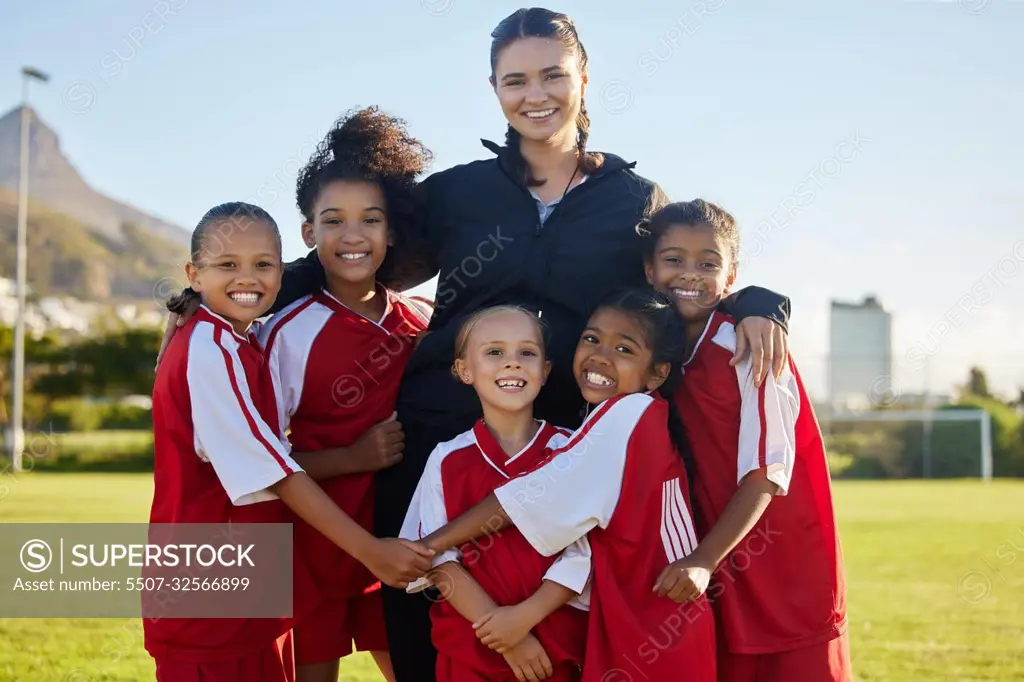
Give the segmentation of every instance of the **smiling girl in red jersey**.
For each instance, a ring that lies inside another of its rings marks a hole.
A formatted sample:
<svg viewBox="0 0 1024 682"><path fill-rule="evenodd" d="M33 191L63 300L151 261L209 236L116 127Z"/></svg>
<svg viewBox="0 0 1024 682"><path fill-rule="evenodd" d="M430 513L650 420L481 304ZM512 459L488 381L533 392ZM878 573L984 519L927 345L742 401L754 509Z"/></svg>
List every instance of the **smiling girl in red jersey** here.
<svg viewBox="0 0 1024 682"><path fill-rule="evenodd" d="M822 436L811 405L791 357L780 379L771 374L756 388L749 361L732 366L736 337L733 318L715 308L734 283L740 242L733 217L713 204L697 200L667 205L640 226L645 246L645 267L650 284L673 298L685 321L688 352L676 403L689 422L700 426L689 431L693 459L694 501L703 540L697 550L665 571L658 590L683 604L707 591L719 619L719 679L725 682L847 681L851 679L842 557Z"/></svg>
<svg viewBox="0 0 1024 682"><path fill-rule="evenodd" d="M179 313L197 294L203 304L170 341L157 371L153 394L154 446L154 494L149 523L163 524L286 523L286 506L340 547L364 556L376 556L375 570L388 584L402 585L426 572L431 562L406 541L376 539L343 513L301 469L275 431L275 396L262 371L264 357L252 334L251 324L268 311L281 285L281 238L274 220L262 208L242 203L227 203L211 209L200 221L192 236L192 261L185 266L192 291L167 305ZM146 650L155 658L157 682L293 682L295 678L289 618L162 618L149 614L143 621ZM295 584L304 588L304 563L296 561ZM301 610L306 602L293 602Z"/></svg>
<svg viewBox="0 0 1024 682"><path fill-rule="evenodd" d="M517 530L511 528L477 544L469 543L434 558L435 569L429 576L444 598L432 606L432 640L438 651L436 678L439 682L513 682L517 680L549 679L555 682L578 682L583 661L587 623L584 593L591 574L590 551L585 538L573 544L556 559L540 555ZM457 337L453 372L461 382L474 386L484 415L471 430L434 448L415 493L400 536L416 539L435 531L483 499L503 483L537 466L550 450L566 444L569 433L533 417L534 402L552 367L546 357L542 330L537 316L517 306L499 306L479 311L464 323Z"/></svg>
<svg viewBox="0 0 1024 682"><path fill-rule="evenodd" d="M390 252L405 239L415 215L414 184L431 154L405 132L403 122L372 108L355 111L338 121L298 176L297 204L304 217L302 232L306 245L316 249L326 275L322 289L292 303L276 314L260 332L278 399L280 430L287 433L297 460L338 505L369 531L373 531L374 473L401 461L403 432L393 415L400 380L416 338L427 326L431 309L378 283ZM299 682L337 681L339 660L357 650L371 652L385 677L393 680L379 587L372 573L354 557L340 550L314 528L300 521L295 528L295 542L309 563L322 598L316 610L295 625L295 649ZM335 449L329 457L319 451Z"/></svg>
<svg viewBox="0 0 1024 682"><path fill-rule="evenodd" d="M704 597L682 605L655 593L656 580L668 564L693 552L697 543L688 497L689 484L680 449L685 446L681 424L668 398L677 378L683 347L683 326L670 301L650 290L632 289L611 294L592 313L577 345L572 369L585 399L595 407L565 446L557 449L536 469L509 481L458 518L422 540L437 553L513 524L537 552L551 557L586 535L591 548L593 572L583 682L639 680L714 682L716 678L714 626L711 610Z"/></svg>

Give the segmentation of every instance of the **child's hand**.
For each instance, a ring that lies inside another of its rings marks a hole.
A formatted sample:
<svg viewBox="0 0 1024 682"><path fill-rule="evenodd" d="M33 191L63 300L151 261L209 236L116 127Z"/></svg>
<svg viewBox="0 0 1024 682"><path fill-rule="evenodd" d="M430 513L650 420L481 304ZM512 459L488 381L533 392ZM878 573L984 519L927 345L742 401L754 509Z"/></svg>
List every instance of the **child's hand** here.
<svg viewBox="0 0 1024 682"><path fill-rule="evenodd" d="M517 606L497 607L473 624L477 636L484 645L497 652L503 654L508 650L517 645L530 631L532 626L523 610Z"/></svg>
<svg viewBox="0 0 1024 682"><path fill-rule="evenodd" d="M528 634L520 643L505 653L504 658L511 668L519 682L543 680L549 678L553 673L553 667L547 654L538 640L532 634Z"/></svg>
<svg viewBox="0 0 1024 682"><path fill-rule="evenodd" d="M655 590L659 596L666 596L674 601L681 603L695 599L702 595L707 589L713 569L705 566L691 555L669 565L663 570L656 583Z"/></svg>
<svg viewBox="0 0 1024 682"><path fill-rule="evenodd" d="M390 417L370 428L353 446L353 453L358 460L360 470L372 472L387 468L396 464L402 460L404 448L404 435L401 424L396 420L397 414L393 412Z"/></svg>
<svg viewBox="0 0 1024 682"><path fill-rule="evenodd" d="M375 539L362 562L372 573L384 583L394 588L405 589L409 583L425 575L431 568L431 558L435 553L418 542L401 539L389 538L385 539Z"/></svg>

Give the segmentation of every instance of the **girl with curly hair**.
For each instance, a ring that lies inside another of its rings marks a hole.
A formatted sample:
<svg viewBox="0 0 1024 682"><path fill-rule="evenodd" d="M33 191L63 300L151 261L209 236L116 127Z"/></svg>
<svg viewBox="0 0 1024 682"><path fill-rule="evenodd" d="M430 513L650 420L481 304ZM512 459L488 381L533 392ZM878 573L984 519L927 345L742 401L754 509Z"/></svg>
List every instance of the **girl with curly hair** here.
<svg viewBox="0 0 1024 682"><path fill-rule="evenodd" d="M298 176L296 196L303 217L302 234L306 245L315 250L324 272L321 288L285 306L260 331L278 404L278 422L283 436L286 429L297 461L342 509L369 531L373 528L374 472L397 463L402 457L403 433L394 413L399 382L417 336L427 327L431 309L380 284L390 264L392 250L402 244L415 211L413 192L416 181L431 153L407 134L403 122L372 107L354 111L339 119ZM317 609L297 622L294 632L297 679L301 682L337 681L339 659L357 650L371 652L385 677L393 679L384 624L379 582L366 565L329 542L318 530L295 518L295 547L308 561L319 592Z"/></svg>

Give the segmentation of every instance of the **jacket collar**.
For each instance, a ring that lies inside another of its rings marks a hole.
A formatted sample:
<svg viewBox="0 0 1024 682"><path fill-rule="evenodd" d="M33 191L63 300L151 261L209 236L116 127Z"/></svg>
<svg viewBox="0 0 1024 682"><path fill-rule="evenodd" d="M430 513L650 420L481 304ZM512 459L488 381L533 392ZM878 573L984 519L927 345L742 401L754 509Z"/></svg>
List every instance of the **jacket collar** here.
<svg viewBox="0 0 1024 682"><path fill-rule="evenodd" d="M588 177L597 178L626 169L632 169L636 166L636 162L628 162L617 155L601 152L604 158L602 167ZM515 166L511 159L511 152L510 148L485 139L481 139L482 145L489 150L497 155L499 163L507 175L512 178L516 178Z"/></svg>

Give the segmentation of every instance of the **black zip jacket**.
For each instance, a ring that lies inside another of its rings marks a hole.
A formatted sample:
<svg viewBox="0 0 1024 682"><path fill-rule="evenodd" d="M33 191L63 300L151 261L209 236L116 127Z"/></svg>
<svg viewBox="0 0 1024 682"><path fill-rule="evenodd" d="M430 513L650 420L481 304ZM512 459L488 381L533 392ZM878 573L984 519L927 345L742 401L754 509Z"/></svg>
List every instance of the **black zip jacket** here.
<svg viewBox="0 0 1024 682"><path fill-rule="evenodd" d="M415 245L417 267L404 267L403 279L384 283L405 289L440 275L430 328L408 363L399 394L399 414L439 429L452 428L452 437L470 426L481 410L473 388L458 383L451 374L455 338L462 319L479 309L497 304L518 303L539 313L547 331L547 351L554 368L535 405L535 416L572 429L580 424L584 403L572 373L572 361L578 338L592 309L605 294L622 285L646 286L639 238L634 230L656 185L633 172L634 164L607 153L602 167L564 197L541 226L536 201L516 172L507 148L483 141L498 158L467 163L429 176L420 186L425 193L424 219ZM789 299L767 290L749 286L730 297L722 305L738 320L751 316L767 317L785 327L789 317ZM287 264L275 310L324 285L324 272L314 249L306 257Z"/></svg>

